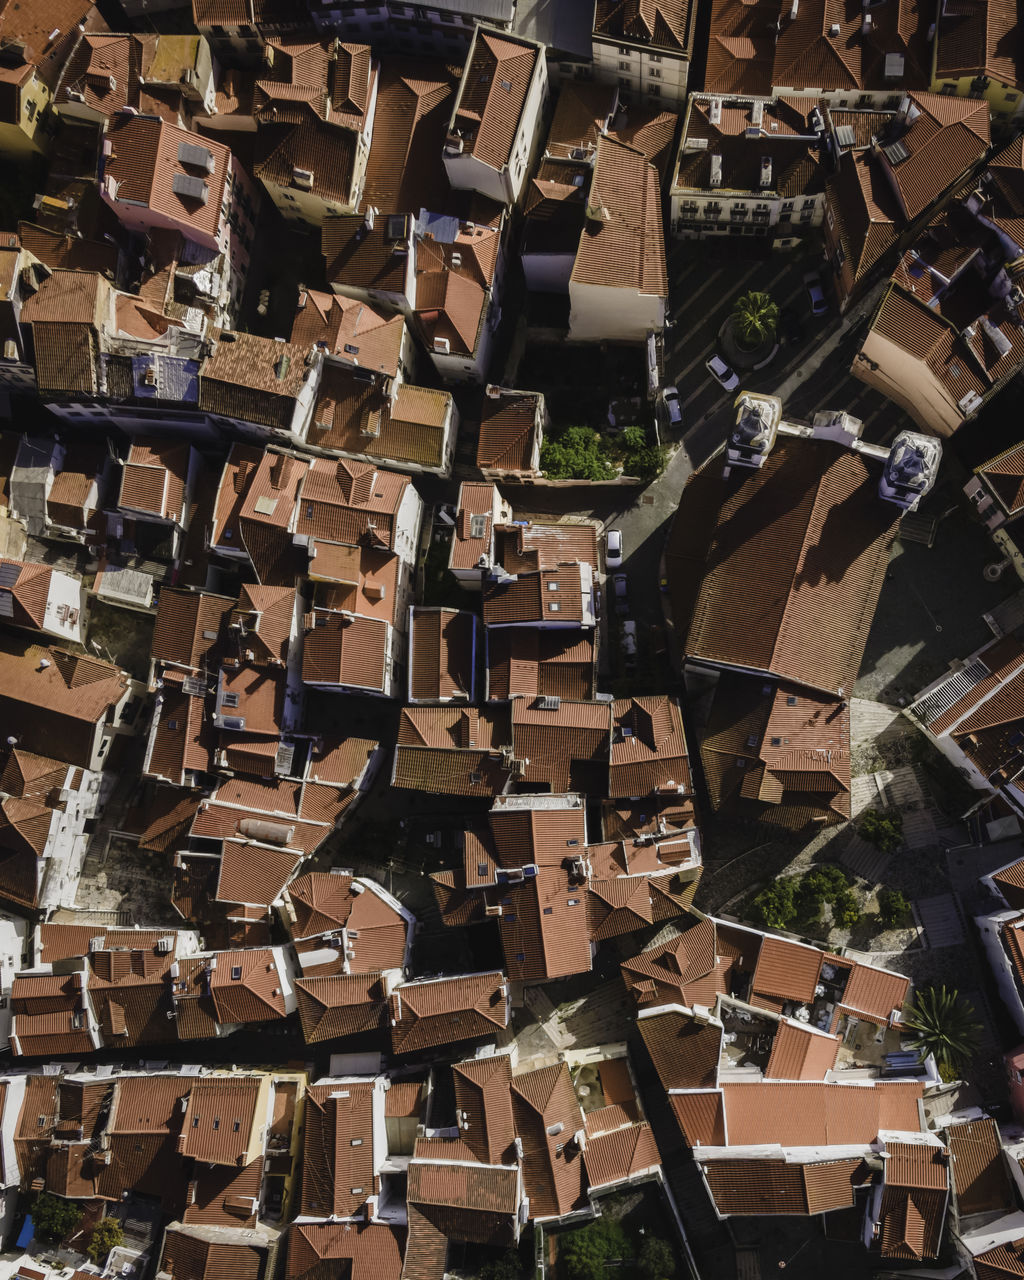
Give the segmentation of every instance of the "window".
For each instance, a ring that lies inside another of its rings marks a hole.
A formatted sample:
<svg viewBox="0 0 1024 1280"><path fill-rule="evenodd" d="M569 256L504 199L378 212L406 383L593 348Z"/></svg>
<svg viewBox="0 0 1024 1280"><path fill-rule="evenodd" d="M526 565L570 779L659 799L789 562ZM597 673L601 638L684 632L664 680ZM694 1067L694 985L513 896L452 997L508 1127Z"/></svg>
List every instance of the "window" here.
<svg viewBox="0 0 1024 1280"><path fill-rule="evenodd" d="M33 121L36 113L37 105L34 100L30 100L27 105L26 111L26 115L29 122Z"/></svg>
<svg viewBox="0 0 1024 1280"><path fill-rule="evenodd" d="M214 1130L219 1130L220 1122L220 1118L215 1118L213 1121L213 1126L212 1126Z"/></svg>
<svg viewBox="0 0 1024 1280"><path fill-rule="evenodd" d="M1017 101L1018 94L1014 92L1009 92L1004 95L1004 101L1009 103L1013 103Z"/></svg>
<svg viewBox="0 0 1024 1280"><path fill-rule="evenodd" d="M516 916L514 913L510 913L505 915L504 919L506 923L516 923Z"/></svg>
<svg viewBox="0 0 1024 1280"><path fill-rule="evenodd" d="M812 197L810 198L805 198L803 201L802 208L805 210L809 209L813 209L816 200Z"/></svg>
<svg viewBox="0 0 1024 1280"><path fill-rule="evenodd" d="M647 87L647 93L649 97L657 98L661 96L661 87L656 84L652 84Z"/></svg>
<svg viewBox="0 0 1024 1280"><path fill-rule="evenodd" d="M224 692L222 699L222 706L229 708L238 708L240 699L238 692Z"/></svg>
<svg viewBox="0 0 1024 1280"><path fill-rule="evenodd" d="M192 1128L194 1129L199 1126L199 1116L194 1116L192 1122Z"/></svg>
<svg viewBox="0 0 1024 1280"><path fill-rule="evenodd" d="M242 966L232 966L231 975L232 980L240 980L242 976Z"/></svg>
<svg viewBox="0 0 1024 1280"><path fill-rule="evenodd" d="M618 68L620 71L624 71L628 72L630 70L630 66L629 62L623 61L618 62Z"/></svg>
<svg viewBox="0 0 1024 1280"><path fill-rule="evenodd" d="M619 77L618 82L619 87L623 89L630 89L632 86L629 78Z"/></svg>
<svg viewBox="0 0 1024 1280"><path fill-rule="evenodd" d="M233 1132L240 1132L240 1121L236 1120L233 1123Z"/></svg>
<svg viewBox="0 0 1024 1280"><path fill-rule="evenodd" d="M648 61L651 63L661 63L662 57L659 55L650 54L652 55L648 55Z"/></svg>
<svg viewBox="0 0 1024 1280"><path fill-rule="evenodd" d="M618 49L618 53L620 57L632 57L632 51L627 47L620 46Z"/></svg>
<svg viewBox="0 0 1024 1280"><path fill-rule="evenodd" d="M487 516L484 514L475 514L471 516L470 527L470 538L484 538L487 528Z"/></svg>
<svg viewBox="0 0 1024 1280"><path fill-rule="evenodd" d="M655 79L661 79L662 74L660 68L650 68L648 72L650 78Z"/></svg>
<svg viewBox="0 0 1024 1280"><path fill-rule="evenodd" d="M792 212L795 203L791 200L787 200L782 203L781 209L783 214Z"/></svg>
<svg viewBox="0 0 1024 1280"><path fill-rule="evenodd" d="M798 705L798 700L796 696L788 695L786 701L788 706L794 706Z"/></svg>

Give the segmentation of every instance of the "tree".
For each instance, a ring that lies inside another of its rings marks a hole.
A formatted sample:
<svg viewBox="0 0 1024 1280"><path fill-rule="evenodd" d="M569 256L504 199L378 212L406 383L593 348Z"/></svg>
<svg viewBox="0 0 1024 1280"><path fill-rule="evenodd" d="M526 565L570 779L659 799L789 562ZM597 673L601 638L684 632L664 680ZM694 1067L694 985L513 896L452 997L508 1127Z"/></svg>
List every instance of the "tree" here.
<svg viewBox="0 0 1024 1280"><path fill-rule="evenodd" d="M862 837L885 853L893 853L903 845L902 826L902 817L897 810L880 811L868 808L861 816L858 826L859 833Z"/></svg>
<svg viewBox="0 0 1024 1280"><path fill-rule="evenodd" d="M792 878L787 877L775 881L754 898L750 909L751 917L755 922L768 927L784 929L797 917L797 910L794 883Z"/></svg>
<svg viewBox="0 0 1024 1280"><path fill-rule="evenodd" d="M832 900L833 921L836 926L840 928L852 929L860 922L861 916L859 905L853 892L848 888L839 892Z"/></svg>
<svg viewBox="0 0 1024 1280"><path fill-rule="evenodd" d="M615 472L605 458L601 439L597 432L585 427L571 427L564 430L557 438L544 440L541 451L541 468L549 478L599 481L612 478Z"/></svg>
<svg viewBox="0 0 1024 1280"><path fill-rule="evenodd" d="M882 924L888 928L894 928L899 926L906 920L910 913L910 904L902 892L898 890L884 887L879 893L879 914Z"/></svg>
<svg viewBox="0 0 1024 1280"><path fill-rule="evenodd" d="M646 1236L640 1250L638 1261L638 1270L646 1280L669 1280L676 1273L676 1258L671 1246L663 1239L653 1236Z"/></svg>
<svg viewBox="0 0 1024 1280"><path fill-rule="evenodd" d="M937 1064L948 1073L961 1073L974 1056L977 1039L983 1029L972 1005L955 990L951 990L943 985L923 988L917 992L913 1006L904 1021L904 1027L916 1035L911 1044L924 1055L934 1054Z"/></svg>
<svg viewBox="0 0 1024 1280"><path fill-rule="evenodd" d="M731 317L733 331L739 343L749 349L753 349L774 339L780 309L767 292L750 291L737 299Z"/></svg>
<svg viewBox="0 0 1024 1280"><path fill-rule="evenodd" d="M31 1214L35 1231L40 1237L56 1242L64 1240L80 1222L83 1215L82 1210L76 1203L48 1193L42 1193L36 1197L32 1205Z"/></svg>
<svg viewBox="0 0 1024 1280"><path fill-rule="evenodd" d="M124 1233L120 1224L116 1219L109 1217L104 1217L97 1223L92 1232L87 1250L88 1257L98 1265L104 1263L112 1250L123 1243Z"/></svg>
<svg viewBox="0 0 1024 1280"><path fill-rule="evenodd" d="M558 1258L570 1280L603 1280L606 1262L613 1259L631 1259L632 1251L629 1240L620 1224L606 1217L601 1217L582 1228L558 1237Z"/></svg>
<svg viewBox="0 0 1024 1280"><path fill-rule="evenodd" d="M634 425L624 429L619 437L622 448L627 454L636 452L646 447L647 441L646 433L642 427Z"/></svg>

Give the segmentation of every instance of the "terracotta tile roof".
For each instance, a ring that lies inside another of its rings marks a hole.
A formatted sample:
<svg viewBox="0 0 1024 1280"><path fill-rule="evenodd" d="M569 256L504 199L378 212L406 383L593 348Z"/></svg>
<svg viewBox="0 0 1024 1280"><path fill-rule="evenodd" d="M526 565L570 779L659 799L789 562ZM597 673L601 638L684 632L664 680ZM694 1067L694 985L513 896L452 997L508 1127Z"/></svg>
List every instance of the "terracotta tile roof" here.
<svg viewBox="0 0 1024 1280"><path fill-rule="evenodd" d="M718 993L728 994L729 975L737 957L723 946L723 932L711 918L704 918L666 942L659 943L621 964L622 978L640 1005L672 1004L713 1006ZM752 968L757 955L753 952L746 957L744 967Z"/></svg>
<svg viewBox="0 0 1024 1280"><path fill-rule="evenodd" d="M451 269L444 246L427 239L419 239L416 261L416 317L425 345L431 349L438 340L448 342L452 353L471 356L476 352L482 331L488 299L485 287L467 274ZM479 234L489 235L484 228Z"/></svg>
<svg viewBox="0 0 1024 1280"><path fill-rule="evenodd" d="M453 79L450 69L424 58L413 59L391 58L381 70L373 137L366 173L364 202L380 209L382 213L402 213L439 207L447 191L441 150L450 114Z"/></svg>
<svg viewBox="0 0 1024 1280"><path fill-rule="evenodd" d="M479 708L439 707L406 707L401 712L391 785L432 791L441 794L492 796L504 790L511 773L511 765L501 758L502 748L511 747L512 733L508 706Z"/></svg>
<svg viewBox="0 0 1024 1280"><path fill-rule="evenodd" d="M984 476L989 486L999 499L1008 515L1014 515L1024 507L1024 444L1018 444L1000 454L977 468L977 474Z"/></svg>
<svg viewBox="0 0 1024 1280"><path fill-rule="evenodd" d="M504 1028L508 1023L507 982L502 972L493 972L411 982L397 986L390 996L392 1046L395 1053L408 1053L472 1038L494 1035L496 1029Z"/></svg>
<svg viewBox="0 0 1024 1280"><path fill-rule="evenodd" d="M797 831L812 822L830 825L850 816L850 715L846 701L815 694L796 684L766 682L761 678L725 672L719 678L700 746L712 806Z"/></svg>
<svg viewBox="0 0 1024 1280"><path fill-rule="evenodd" d="M751 986L753 993L806 1003L813 1001L824 954L820 950L771 936L765 936L761 944Z"/></svg>
<svg viewBox="0 0 1024 1280"><path fill-rule="evenodd" d="M938 1257L948 1195L948 1155L944 1147L921 1144L888 1143L884 1186L879 1217L881 1229L881 1257L918 1261Z"/></svg>
<svg viewBox="0 0 1024 1280"><path fill-rule="evenodd" d="M186 1230L172 1226L166 1230L159 1269L165 1272L174 1280L261 1280L267 1250L257 1243L221 1242L193 1235Z"/></svg>
<svg viewBox="0 0 1024 1280"><path fill-rule="evenodd" d="M836 224L836 234L845 256L844 271L854 283L862 278L897 240L897 226L902 223L902 214L898 200L887 180L882 164L872 164L868 151L847 151L840 156L837 173L827 181L827 207L832 211Z"/></svg>
<svg viewBox="0 0 1024 1280"><path fill-rule="evenodd" d="M566 1064L562 1063L514 1077L512 1083L512 1100L516 1131L523 1140L524 1150L522 1169L526 1193L530 1200L531 1216L535 1218L558 1217L584 1205L586 1176L582 1155L572 1137L584 1124Z"/></svg>
<svg viewBox="0 0 1024 1280"><path fill-rule="evenodd" d="M252 950L223 952L218 957L218 964L210 979L210 989L218 1020L223 1023L238 1023L259 1022L285 1016L285 1001L280 989L280 979L273 951L269 949ZM238 978L232 976L239 968L242 975Z"/></svg>
<svg viewBox="0 0 1024 1280"><path fill-rule="evenodd" d="M823 1080L826 1073L834 1068L841 1043L841 1037L818 1034L809 1027L786 1020L781 1023L773 1038L770 1058L764 1070L764 1077L785 1080Z"/></svg>
<svg viewBox="0 0 1024 1280"><path fill-rule="evenodd" d="M195 1169L195 1179L189 1186L189 1202L182 1217L186 1224L248 1228L255 1227L257 1220L257 1211L263 1180L264 1157L260 1156L249 1164L240 1168L211 1165L202 1165Z"/></svg>
<svg viewBox="0 0 1024 1280"><path fill-rule="evenodd" d="M1002 1152L1002 1143L996 1121L986 1117L980 1120L949 1126L947 1137L958 1208L961 1217L978 1213L1011 1212L1016 1205Z"/></svg>
<svg viewBox="0 0 1024 1280"><path fill-rule="evenodd" d="M893 514L877 499L875 479L862 459L827 442L781 439L761 470L723 483L723 503L710 542L703 583L695 605L685 647L689 656L706 661L758 669L831 693L853 688L886 567L895 524ZM830 618L829 644L808 644L810 618ZM769 563L750 550L767 538L774 549Z"/></svg>
<svg viewBox="0 0 1024 1280"><path fill-rule="evenodd" d="M299 979L295 983L296 1000L306 1043L375 1031L384 1026L387 1010L383 985L379 974L331 974Z"/></svg>
<svg viewBox="0 0 1024 1280"><path fill-rule="evenodd" d="M679 124L679 115L656 106L647 107L631 105L627 111L616 118L614 125L609 131L613 138L641 152L656 167L660 182L664 182L674 161L676 132Z"/></svg>
<svg viewBox="0 0 1024 1280"><path fill-rule="evenodd" d="M151 654L155 661L172 663L198 670L204 666L204 660L217 646L232 606L231 599L206 593L164 587L159 594Z"/></svg>
<svg viewBox="0 0 1024 1280"><path fill-rule="evenodd" d="M382 1224L338 1223L334 1224L294 1224L289 1231L284 1280L311 1280L326 1273L323 1263L348 1261L351 1280L398 1280L401 1275L402 1255L399 1236L394 1228Z"/></svg>
<svg viewBox="0 0 1024 1280"><path fill-rule="evenodd" d="M291 343L307 347L323 342L330 352L344 362L358 365L392 377L397 375L405 329L405 318L400 315L385 318L363 301L311 289L300 293L291 333ZM334 366L327 363L323 375L325 379Z"/></svg>
<svg viewBox="0 0 1024 1280"><path fill-rule="evenodd" d="M337 1084L311 1086L306 1093L305 1128L299 1213L304 1216L354 1218L377 1189L373 1115L373 1081L346 1080Z"/></svg>
<svg viewBox="0 0 1024 1280"><path fill-rule="evenodd" d="M519 1195L519 1174L517 1169L459 1163L455 1161L419 1159L421 1146L439 1147L441 1143L417 1143L417 1153L409 1167L409 1201L420 1215L427 1219L449 1239L466 1240L480 1244L509 1247L514 1243Z"/></svg>
<svg viewBox="0 0 1024 1280"><path fill-rule="evenodd" d="M315 458L302 481L295 532L327 540L355 545L370 534L378 547L393 549L397 513L410 482L409 477L377 469L366 463L340 459Z"/></svg>
<svg viewBox="0 0 1024 1280"><path fill-rule="evenodd" d="M584 579L579 565L571 564L534 572L525 572L512 579L490 578L483 585L483 619L485 627L532 624L541 625L555 621L561 626L588 626L589 605L585 612L584 581L589 588L589 577Z"/></svg>
<svg viewBox="0 0 1024 1280"><path fill-rule="evenodd" d="M1024 1237L1005 1244L999 1245L974 1256L974 1266L978 1280L1003 1280L1005 1276L1016 1277L1024 1275Z"/></svg>
<svg viewBox="0 0 1024 1280"><path fill-rule="evenodd" d="M612 42L622 39L641 43L645 46L668 49L677 54L689 54L692 49L696 19L696 6L687 0L597 0L593 28L595 36L601 36Z"/></svg>
<svg viewBox="0 0 1024 1280"><path fill-rule="evenodd" d="M991 874L991 879L1010 907L1024 908L1024 858Z"/></svg>
<svg viewBox="0 0 1024 1280"><path fill-rule="evenodd" d="M878 1082L867 1088L859 1085L806 1082L764 1081L753 1083L724 1083L723 1087L729 1144L736 1146L776 1143L787 1146L847 1145L873 1142L882 1130L917 1131L921 1126L919 1107L923 1087L917 1082Z"/></svg>
<svg viewBox="0 0 1024 1280"><path fill-rule="evenodd" d="M199 406L205 412L237 418L287 431L291 428L297 399L305 386L310 372L310 349L293 343L286 343L243 332L232 333L213 331L214 348L204 363L200 375Z"/></svg>
<svg viewBox="0 0 1024 1280"><path fill-rule="evenodd" d="M529 698L551 696L573 700L591 699L595 692L595 658L593 635L589 632L564 632L523 628L501 628L487 633L488 695L490 699L505 700L517 695Z"/></svg>
<svg viewBox="0 0 1024 1280"><path fill-rule="evenodd" d="M617 699L613 705L614 725L609 776L609 793L613 796L639 797L666 788L692 790L686 742L678 703L666 696Z"/></svg>
<svg viewBox="0 0 1024 1280"><path fill-rule="evenodd" d="M646 1122L621 1127L615 1131L589 1138L584 1153L584 1163L590 1188L598 1188L622 1182L660 1166L661 1158L652 1130Z"/></svg>
<svg viewBox="0 0 1024 1280"><path fill-rule="evenodd" d="M228 841L223 846L216 897L219 901L268 907L276 901L302 859L301 855L288 851Z"/></svg>
<svg viewBox="0 0 1024 1280"><path fill-rule="evenodd" d="M236 444L232 448L220 480L210 541L212 549L248 553L255 560L256 542L270 530L277 531L290 544L287 531L294 509L302 479L309 465L308 461L256 447Z"/></svg>
<svg viewBox="0 0 1024 1280"><path fill-rule="evenodd" d="M542 867L536 876L521 884L502 886L494 891L494 897L505 909L500 919L500 938L509 977L513 981L536 982L590 971L592 964L592 947L585 893L581 887L571 885L565 870Z"/></svg>
<svg viewBox="0 0 1024 1280"><path fill-rule="evenodd" d="M202 145L208 150L212 164L200 174L208 192L205 201L184 196L174 189L174 178L179 175L196 176L196 167L180 160L181 144L194 143L194 136L187 130L153 117L117 113L109 120L106 137L112 142L112 150L104 165L104 179L113 181L116 200L131 201L145 206L155 215L192 228L212 241L218 233L222 200L230 164L230 150L204 135Z"/></svg>
<svg viewBox="0 0 1024 1280"><path fill-rule="evenodd" d="M415 1205L408 1205L408 1230L405 1254L401 1274L402 1280L442 1280L447 1269L448 1249L448 1235L432 1223Z"/></svg>
<svg viewBox="0 0 1024 1280"><path fill-rule="evenodd" d="M387 692L388 624L383 620L316 609L314 613L315 624L307 630L303 652L302 677L306 684L350 687L379 692Z"/></svg>
<svg viewBox="0 0 1024 1280"><path fill-rule="evenodd" d="M526 699L518 698L512 702L513 743L515 759L530 762L523 768L522 781L526 784L547 784L553 793L576 791L588 794L607 794L607 775L611 746L611 707L607 703L561 701L556 709L540 705L540 698L526 706Z"/></svg>
<svg viewBox="0 0 1024 1280"><path fill-rule="evenodd" d="M638 1019L638 1027L664 1089L710 1089L716 1085L722 1042L721 1027L700 1023L680 1009L668 1007Z"/></svg>
<svg viewBox="0 0 1024 1280"><path fill-rule="evenodd" d="M503 1164L516 1137L513 1117L510 1090L512 1076L510 1057L506 1054L497 1054L489 1057L473 1059L452 1065L456 1107L461 1112L460 1137L479 1162L489 1164Z"/></svg>
<svg viewBox="0 0 1024 1280"><path fill-rule="evenodd" d="M479 624L475 615L455 609L418 607L411 609L409 635L410 699L417 702L472 698L475 690L475 670Z"/></svg>
<svg viewBox="0 0 1024 1280"><path fill-rule="evenodd" d="M747 1158L745 1159L707 1161L703 1167L708 1185L718 1210L721 1215L774 1214L816 1214L854 1205L855 1180L862 1163L859 1159L793 1164L777 1159Z"/></svg>
<svg viewBox="0 0 1024 1280"><path fill-rule="evenodd" d="M331 362L326 365L319 386L313 414L313 442L320 448L408 467L444 468L447 458L448 435L453 403L450 393L402 382L392 396L387 389L357 376L356 370Z"/></svg>
<svg viewBox="0 0 1024 1280"><path fill-rule="evenodd" d="M17 737L22 749L43 754L56 742L62 742L62 752L70 764L90 766L95 727L120 702L128 687L127 677L111 664L89 656L69 653L57 648L29 645L7 636L0 644L0 715L7 733Z"/></svg>
<svg viewBox="0 0 1024 1280"><path fill-rule="evenodd" d="M499 172L508 165L538 58L543 56L537 46L496 34L481 28L476 32L471 54L461 78L460 89L451 120L451 128L464 142L464 152Z"/></svg>
<svg viewBox="0 0 1024 1280"><path fill-rule="evenodd" d="M910 980L904 976L858 963L854 967L844 990L840 1007L881 1026L889 1025L893 1011L901 1011L908 997Z"/></svg>
<svg viewBox="0 0 1024 1280"><path fill-rule="evenodd" d="M245 1164L254 1125L260 1124L264 1118L257 1110L260 1094L260 1080L256 1077L246 1077L235 1074L230 1077L212 1076L195 1080L187 1090L187 1104L178 1141L178 1151L201 1162L236 1167Z"/></svg>
<svg viewBox="0 0 1024 1280"><path fill-rule="evenodd" d="M657 171L640 152L609 137L603 137L598 140L596 158L588 201L588 223L579 243L570 283L598 285L632 290L639 294L667 298L668 289L659 177Z"/></svg>
<svg viewBox="0 0 1024 1280"><path fill-rule="evenodd" d="M53 570L49 566L0 557L0 567L10 567L14 581L0 589L0 600L6 602L5 616L11 625L41 631L45 622L46 603L49 594Z"/></svg>
<svg viewBox="0 0 1024 1280"><path fill-rule="evenodd" d="M1013 45L1012 36L1018 21L1016 6L1006 0L983 0L979 3L968 3L952 6L940 13L936 38L935 79L958 79L968 76L981 75L990 77L1006 85L1019 87L1022 83L1020 53Z"/></svg>
<svg viewBox="0 0 1024 1280"><path fill-rule="evenodd" d="M538 408L542 405L543 397L538 394L503 396L496 399L487 396L483 399L477 440L476 464L479 468L512 473L526 472L534 474L534 457L538 434L537 420Z"/></svg>
<svg viewBox="0 0 1024 1280"><path fill-rule="evenodd" d="M152 723L143 773L169 782L177 786L189 784L189 771L206 772L212 769L213 730L204 699L188 695L182 687L183 671L169 669L164 673L156 712Z"/></svg>
<svg viewBox="0 0 1024 1280"><path fill-rule="evenodd" d="M160 518L182 523L189 466L192 450L188 444L171 443L144 440L132 442L126 462L123 466L118 506L122 509L137 511Z"/></svg>
<svg viewBox="0 0 1024 1280"><path fill-rule="evenodd" d="M599 135L610 123L613 117L617 98L616 90L611 86L589 81L567 81L560 88L545 147L550 155L567 159L571 150L588 148L595 149Z"/></svg>
<svg viewBox="0 0 1024 1280"><path fill-rule="evenodd" d="M218 679L218 715L228 715L239 723L233 727L251 734L262 734L277 737L281 735L287 688L286 672L279 668L258 668L247 663L232 667L222 665ZM230 697L230 702L224 702L225 697Z"/></svg>
<svg viewBox="0 0 1024 1280"><path fill-rule="evenodd" d="M283 665L287 659L295 608L295 590L291 587L264 586L254 585L242 585L237 604L231 614L230 625L239 628L238 644L248 661L260 664Z"/></svg>
<svg viewBox="0 0 1024 1280"><path fill-rule="evenodd" d="M37 386L41 392L95 394L98 389L95 369L98 354L97 341L94 333L87 325L79 323L37 322L33 326L33 339Z"/></svg>
<svg viewBox="0 0 1024 1280"><path fill-rule="evenodd" d="M449 566L453 570L477 568L481 557L488 559L492 550L493 529L492 520L495 503L499 501L496 486L490 483L462 482L459 489L457 522L452 538ZM474 527L473 516L484 516L483 520L478 522L479 527Z"/></svg>

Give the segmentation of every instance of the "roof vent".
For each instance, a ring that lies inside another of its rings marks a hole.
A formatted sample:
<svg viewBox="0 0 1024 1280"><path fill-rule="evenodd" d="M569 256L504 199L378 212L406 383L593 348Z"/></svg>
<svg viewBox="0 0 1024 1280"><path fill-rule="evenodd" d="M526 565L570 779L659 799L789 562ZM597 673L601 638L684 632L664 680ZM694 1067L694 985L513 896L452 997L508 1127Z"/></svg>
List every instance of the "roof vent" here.
<svg viewBox="0 0 1024 1280"><path fill-rule="evenodd" d="M207 147L191 142L180 142L178 149L178 159L181 164L201 169L208 173L213 173L215 166L213 152Z"/></svg>
<svg viewBox="0 0 1024 1280"><path fill-rule="evenodd" d="M294 166L293 169L292 181L293 185L303 190L308 191L312 190L314 176L313 171Z"/></svg>
<svg viewBox="0 0 1024 1280"><path fill-rule="evenodd" d="M721 121L722 103L721 98L713 98L710 103L708 113L709 122L714 125L718 125Z"/></svg>
<svg viewBox="0 0 1024 1280"><path fill-rule="evenodd" d="M196 176L180 173L174 173L172 181L172 190L183 199L194 200L205 205L209 198L209 186L207 182Z"/></svg>
<svg viewBox="0 0 1024 1280"><path fill-rule="evenodd" d="M556 1136L563 1132L565 1127L564 1123L561 1120L551 1125L547 1126L546 1133L550 1136Z"/></svg>
<svg viewBox="0 0 1024 1280"><path fill-rule="evenodd" d="M715 188L720 187L722 183L722 157L718 153L710 157L711 164L710 173L710 187Z"/></svg>
<svg viewBox="0 0 1024 1280"><path fill-rule="evenodd" d="M829 36L834 39L839 37L841 30L840 23L832 23L829 29Z"/></svg>

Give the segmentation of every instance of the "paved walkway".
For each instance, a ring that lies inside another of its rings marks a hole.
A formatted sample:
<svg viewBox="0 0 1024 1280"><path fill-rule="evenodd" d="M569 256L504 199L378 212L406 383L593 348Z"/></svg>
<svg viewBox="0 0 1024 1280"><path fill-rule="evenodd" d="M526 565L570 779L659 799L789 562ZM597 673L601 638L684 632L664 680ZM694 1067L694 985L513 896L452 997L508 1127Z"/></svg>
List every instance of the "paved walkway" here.
<svg viewBox="0 0 1024 1280"><path fill-rule="evenodd" d="M966 941L961 918L954 896L950 894L943 894L932 897L917 900L914 905L923 928L928 945L934 949L959 945Z"/></svg>

